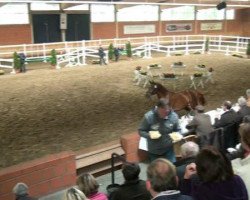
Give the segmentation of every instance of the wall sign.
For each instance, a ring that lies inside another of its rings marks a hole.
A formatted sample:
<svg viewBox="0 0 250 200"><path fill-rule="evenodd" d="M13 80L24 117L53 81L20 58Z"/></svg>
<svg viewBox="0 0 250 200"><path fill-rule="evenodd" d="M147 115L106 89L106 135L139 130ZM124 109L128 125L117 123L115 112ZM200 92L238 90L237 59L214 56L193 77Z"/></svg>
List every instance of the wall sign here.
<svg viewBox="0 0 250 200"><path fill-rule="evenodd" d="M222 30L222 22L217 22L219 23L201 23L201 30L203 31L218 30Z"/></svg>
<svg viewBox="0 0 250 200"><path fill-rule="evenodd" d="M124 28L124 34L142 34L151 33L155 33L156 31L155 25L151 24L152 25L125 25Z"/></svg>
<svg viewBox="0 0 250 200"><path fill-rule="evenodd" d="M182 23L184 24L167 24L166 27L166 32L177 32L188 31L192 31L192 24L186 24Z"/></svg>

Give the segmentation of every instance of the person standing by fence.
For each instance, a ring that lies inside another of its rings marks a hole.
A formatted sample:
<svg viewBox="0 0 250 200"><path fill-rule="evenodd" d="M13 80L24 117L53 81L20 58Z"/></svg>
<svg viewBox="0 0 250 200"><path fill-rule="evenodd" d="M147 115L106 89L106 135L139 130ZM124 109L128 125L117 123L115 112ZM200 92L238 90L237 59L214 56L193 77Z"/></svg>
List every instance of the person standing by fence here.
<svg viewBox="0 0 250 200"><path fill-rule="evenodd" d="M104 65L103 64L107 65L104 58L105 57L105 53L103 48L101 45L98 50L98 54L100 59L100 65Z"/></svg>

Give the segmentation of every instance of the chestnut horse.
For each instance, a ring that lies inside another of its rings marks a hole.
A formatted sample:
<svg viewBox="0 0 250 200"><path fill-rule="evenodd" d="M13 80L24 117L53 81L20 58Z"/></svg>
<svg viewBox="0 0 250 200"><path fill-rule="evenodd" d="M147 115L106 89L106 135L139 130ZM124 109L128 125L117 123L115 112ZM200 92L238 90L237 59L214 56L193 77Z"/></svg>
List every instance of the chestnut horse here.
<svg viewBox="0 0 250 200"><path fill-rule="evenodd" d="M196 90L187 90L179 92L174 92L167 90L164 86L159 83L151 81L150 84L150 86L147 92L146 91L146 95L149 99L152 95L157 95L158 98L167 98L169 101L169 103L173 110L178 111L185 109L185 110L189 111L193 109L198 105L205 105L206 102L203 94L200 92Z"/></svg>

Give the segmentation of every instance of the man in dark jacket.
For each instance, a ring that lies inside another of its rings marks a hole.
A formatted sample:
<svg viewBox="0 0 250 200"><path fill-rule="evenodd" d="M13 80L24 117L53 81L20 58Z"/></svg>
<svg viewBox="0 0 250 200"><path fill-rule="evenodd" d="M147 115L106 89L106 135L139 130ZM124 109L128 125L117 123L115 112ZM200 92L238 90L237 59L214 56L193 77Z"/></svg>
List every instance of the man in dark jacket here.
<svg viewBox="0 0 250 200"><path fill-rule="evenodd" d="M147 177L148 179L146 185L147 183L147 188L153 197L154 200L192 200L193 198L189 196L183 195L181 194L179 190L177 190L178 186L178 179L176 175L176 171L174 165L169 161L165 159L161 158L155 160L148 166L147 173Z"/></svg>
<svg viewBox="0 0 250 200"><path fill-rule="evenodd" d="M168 102L165 98L161 98L158 102L156 106L153 110L148 111L144 116L139 128L139 132L140 136L146 138L148 143L149 158L152 161L158 158L165 158L169 160L174 163L176 160L171 137L168 135L171 133L180 131L179 120L178 116L170 107Z"/></svg>
<svg viewBox="0 0 250 200"><path fill-rule="evenodd" d="M103 48L101 45L98 50L98 54L100 59L100 65L104 65L103 64L107 65L104 58L105 57L105 53Z"/></svg>
<svg viewBox="0 0 250 200"><path fill-rule="evenodd" d="M17 200L36 200L38 199L29 196L28 193L28 186L24 183L18 183L14 186L13 191L14 195L15 193L16 199Z"/></svg>
<svg viewBox="0 0 250 200"><path fill-rule="evenodd" d="M232 103L229 101L225 101L222 106L223 107L223 111L226 111L221 115L220 119L216 118L215 117L215 122L214 127L217 128L225 127L229 125L233 124L237 122L237 118L238 118L237 114L232 108Z"/></svg>
<svg viewBox="0 0 250 200"><path fill-rule="evenodd" d="M149 192L147 191L145 181L139 179L140 169L139 165L135 163L127 163L123 165L122 171L125 181L119 188L119 189L110 194L110 199L113 200L150 200L151 196Z"/></svg>

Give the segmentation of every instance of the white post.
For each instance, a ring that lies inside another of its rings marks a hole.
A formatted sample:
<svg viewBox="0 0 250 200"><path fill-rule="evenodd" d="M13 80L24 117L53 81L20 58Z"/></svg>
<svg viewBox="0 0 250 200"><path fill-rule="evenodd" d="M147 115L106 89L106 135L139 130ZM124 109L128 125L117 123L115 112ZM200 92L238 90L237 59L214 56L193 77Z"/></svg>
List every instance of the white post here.
<svg viewBox="0 0 250 200"><path fill-rule="evenodd" d="M148 58L152 58L151 53L151 43L152 42L148 43Z"/></svg>
<svg viewBox="0 0 250 200"><path fill-rule="evenodd" d="M221 43L222 37L223 36L219 35L219 50L221 50Z"/></svg>
<svg viewBox="0 0 250 200"><path fill-rule="evenodd" d="M167 54L166 56L170 57L171 56L170 51L170 47L168 47Z"/></svg>
<svg viewBox="0 0 250 200"><path fill-rule="evenodd" d="M237 40L236 47L236 51L238 54L239 50L239 43L240 39L238 35Z"/></svg>
<svg viewBox="0 0 250 200"><path fill-rule="evenodd" d="M157 50L160 50L160 39L158 35L157 38Z"/></svg>
<svg viewBox="0 0 250 200"><path fill-rule="evenodd" d="M173 50L175 50L175 44L176 44L175 40L176 40L175 36L173 36Z"/></svg>
<svg viewBox="0 0 250 200"><path fill-rule="evenodd" d="M228 56L229 54L229 45L227 45L226 54L224 55Z"/></svg>
<svg viewBox="0 0 250 200"><path fill-rule="evenodd" d="M12 64L12 72L11 70L10 74L16 74L16 72L14 68L14 61Z"/></svg>
<svg viewBox="0 0 250 200"><path fill-rule="evenodd" d="M147 58L148 57L147 53L148 54L147 50L148 52L147 47L147 39L148 38L144 37L144 49L145 49L144 53L144 57L142 58Z"/></svg>
<svg viewBox="0 0 250 200"><path fill-rule="evenodd" d="M43 46L43 60L44 58L43 62L47 63L46 54L46 48L44 43L42 44Z"/></svg>
<svg viewBox="0 0 250 200"><path fill-rule="evenodd" d="M56 63L56 69L61 69L61 68L58 63L59 62L57 54L56 57L57 63L56 61L57 65Z"/></svg>
<svg viewBox="0 0 250 200"><path fill-rule="evenodd" d="M188 34L186 37L186 50L185 55L189 55L188 41Z"/></svg>
<svg viewBox="0 0 250 200"><path fill-rule="evenodd" d="M82 65L86 65L86 55L85 44L85 40L83 40L82 43Z"/></svg>
<svg viewBox="0 0 250 200"><path fill-rule="evenodd" d="M80 58L80 48L77 48L77 65L81 65Z"/></svg>

